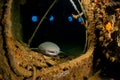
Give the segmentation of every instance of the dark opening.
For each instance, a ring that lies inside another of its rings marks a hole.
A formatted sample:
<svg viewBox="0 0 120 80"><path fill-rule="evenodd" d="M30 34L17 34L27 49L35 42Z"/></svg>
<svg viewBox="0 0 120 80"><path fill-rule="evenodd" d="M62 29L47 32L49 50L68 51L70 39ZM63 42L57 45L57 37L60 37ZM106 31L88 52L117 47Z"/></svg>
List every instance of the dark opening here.
<svg viewBox="0 0 120 80"><path fill-rule="evenodd" d="M38 47L39 44L46 41L50 41L55 43L60 47L62 51L70 53L78 54L82 53L83 48L84 50L85 40L85 30L86 30L83 24L82 25L80 19L74 19L72 16L72 14L77 14L77 13L73 7L69 0L58 0L58 1L51 10L46 17L43 22L40 26L37 32L32 41L30 46L33 47ZM32 35L36 27L43 16L47 10L54 0L27 0L25 4L21 6L21 21L23 28L24 42L27 43L28 43L28 41ZM81 11L81 9L77 1L78 0L74 0L75 4L76 4L78 9Z"/></svg>

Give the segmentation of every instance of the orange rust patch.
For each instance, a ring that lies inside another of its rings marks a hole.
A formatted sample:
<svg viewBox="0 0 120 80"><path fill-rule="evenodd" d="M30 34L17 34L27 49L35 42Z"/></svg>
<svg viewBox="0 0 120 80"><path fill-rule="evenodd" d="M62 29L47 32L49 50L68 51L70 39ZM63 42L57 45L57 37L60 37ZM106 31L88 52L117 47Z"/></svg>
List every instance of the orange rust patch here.
<svg viewBox="0 0 120 80"><path fill-rule="evenodd" d="M16 50L15 53L15 54L18 59L21 55L21 51L20 50Z"/></svg>
<svg viewBox="0 0 120 80"><path fill-rule="evenodd" d="M117 8L116 11L120 11L120 8Z"/></svg>
<svg viewBox="0 0 120 80"><path fill-rule="evenodd" d="M10 42L14 39L12 37L8 37L8 41Z"/></svg>
<svg viewBox="0 0 120 80"><path fill-rule="evenodd" d="M120 16L117 18L120 19Z"/></svg>
<svg viewBox="0 0 120 80"><path fill-rule="evenodd" d="M103 18L104 25L105 24L107 23L107 19L105 18Z"/></svg>
<svg viewBox="0 0 120 80"><path fill-rule="evenodd" d="M110 0L105 0L106 3L110 2L108 1Z"/></svg>
<svg viewBox="0 0 120 80"><path fill-rule="evenodd" d="M102 3L99 1L96 2L97 6L98 5Z"/></svg>
<svg viewBox="0 0 120 80"><path fill-rule="evenodd" d="M1 73L0 75L0 79L3 79L3 75Z"/></svg>
<svg viewBox="0 0 120 80"><path fill-rule="evenodd" d="M110 32L110 31L112 27L111 23L109 21L106 25L106 27L105 27L108 32Z"/></svg>

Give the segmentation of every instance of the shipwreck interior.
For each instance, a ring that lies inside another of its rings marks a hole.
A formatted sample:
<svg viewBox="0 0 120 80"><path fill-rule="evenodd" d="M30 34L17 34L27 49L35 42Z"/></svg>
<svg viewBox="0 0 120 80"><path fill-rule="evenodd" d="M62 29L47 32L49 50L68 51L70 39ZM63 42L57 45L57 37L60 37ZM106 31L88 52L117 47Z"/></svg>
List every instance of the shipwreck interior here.
<svg viewBox="0 0 120 80"><path fill-rule="evenodd" d="M57 1L48 13L43 21L39 27L33 39L30 44L30 47L34 48L38 47L38 45L46 41L48 41L56 43L61 49L63 51L72 55L78 56L79 55L83 52L85 46L86 38L86 29L84 25L84 24L80 18L74 19L76 18L73 18L72 14L74 14L76 15L77 13L72 5L69 0L60 0L58 1ZM30 0L26 0L25 4L21 5L20 6L20 14L21 18L20 18L22 26L23 38L23 42L28 43L28 41L34 32L37 26L44 15L50 6L53 2L55 0L36 0L34 1ZM80 12L81 10L81 9L79 5L77 6L79 10ZM75 1L76 3L74 4L78 4L77 1ZM83 17L84 19L84 14Z"/></svg>
<svg viewBox="0 0 120 80"><path fill-rule="evenodd" d="M1 50L0 57L0 80L4 79L5 80L18 80L16 79L23 80L120 80L119 74L120 74L120 36L119 37L120 29L120 3L116 1L110 0L52 0L5 0L1 0L0 7L0 16L1 20L0 29L0 42L1 42L0 46ZM61 51L65 52L68 55L63 55L49 56L36 51L31 48L37 48L42 43L47 41L52 42L56 44L60 47Z"/></svg>
<svg viewBox="0 0 120 80"><path fill-rule="evenodd" d="M89 76L90 76L93 56L92 55L94 48L95 47L91 47L91 48L87 50L85 54L81 54L85 52L84 51L86 42L86 29L84 25L83 18L84 20L84 15L82 15L83 19L79 18L73 18L73 14L78 16L78 14L73 7L73 5L68 1L70 0L58 0L60 1L54 0L18 0L8 0L7 5L5 5L4 14L2 21L4 32L4 43L6 54L7 60L10 67L11 68L5 68L6 70L4 71L8 71L7 69L11 69L11 73L8 75L13 76L13 77L5 77L6 80L14 80L18 79L23 80L62 80L66 78L66 80L70 80L70 78L72 78L76 80L81 79L81 80ZM53 56L53 57L42 54L42 53L31 50L31 48L36 48L40 44L47 41L49 41L55 43L60 47L61 51L65 52L68 56L61 55ZM29 42L30 39L37 27L39 28L36 32L36 33L30 43ZM48 11L49 8L54 1L57 1L53 7L50 8L52 9ZM80 12L82 11L80 7L81 6L77 6ZM38 25L42 18L42 24L38 26ZM43 20L43 16L46 14L45 18ZM0 59L3 60L4 56ZM75 2L75 4L79 4L77 3ZM14 77L13 74L14 76L15 74L15 79ZM48 12L48 14L45 13Z"/></svg>

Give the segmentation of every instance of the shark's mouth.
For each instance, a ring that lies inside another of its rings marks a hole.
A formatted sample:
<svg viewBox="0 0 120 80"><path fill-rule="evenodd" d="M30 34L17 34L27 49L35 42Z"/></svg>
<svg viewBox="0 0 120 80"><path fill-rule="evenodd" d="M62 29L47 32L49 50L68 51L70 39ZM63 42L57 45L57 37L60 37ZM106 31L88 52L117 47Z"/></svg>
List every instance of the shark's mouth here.
<svg viewBox="0 0 120 80"><path fill-rule="evenodd" d="M47 52L52 53L56 53L56 51L47 50Z"/></svg>

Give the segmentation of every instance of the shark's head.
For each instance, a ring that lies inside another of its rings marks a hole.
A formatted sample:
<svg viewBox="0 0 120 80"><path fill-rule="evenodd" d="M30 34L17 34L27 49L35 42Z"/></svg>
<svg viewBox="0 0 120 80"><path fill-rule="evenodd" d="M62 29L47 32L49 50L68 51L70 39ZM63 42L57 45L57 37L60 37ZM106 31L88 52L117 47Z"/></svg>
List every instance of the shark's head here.
<svg viewBox="0 0 120 80"><path fill-rule="evenodd" d="M53 56L57 55L61 52L59 46L56 44L52 42L45 42L41 44L38 46L38 49L44 51L44 54L48 55Z"/></svg>

